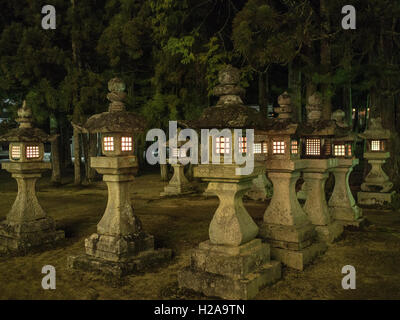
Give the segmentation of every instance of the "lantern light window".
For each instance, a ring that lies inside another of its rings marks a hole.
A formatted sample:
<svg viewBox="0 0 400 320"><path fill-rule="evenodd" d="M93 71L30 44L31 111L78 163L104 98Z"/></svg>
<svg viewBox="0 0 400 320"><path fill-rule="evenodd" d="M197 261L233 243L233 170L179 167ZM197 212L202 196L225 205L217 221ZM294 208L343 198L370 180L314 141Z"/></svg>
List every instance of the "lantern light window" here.
<svg viewBox="0 0 400 320"><path fill-rule="evenodd" d="M229 154L230 152L230 141L229 137L216 137L216 153L219 154L225 154L225 153Z"/></svg>
<svg viewBox="0 0 400 320"><path fill-rule="evenodd" d="M254 146L254 154L261 154L262 149L261 147L261 143L255 143Z"/></svg>
<svg viewBox="0 0 400 320"><path fill-rule="evenodd" d="M263 151L262 152L266 154L268 153L268 146L267 142L263 142L262 147L263 145Z"/></svg>
<svg viewBox="0 0 400 320"><path fill-rule="evenodd" d="M294 154L298 154L299 151L298 146L298 141L296 140L292 140L291 143L291 153Z"/></svg>
<svg viewBox="0 0 400 320"><path fill-rule="evenodd" d="M104 151L114 151L114 141L113 137L104 137Z"/></svg>
<svg viewBox="0 0 400 320"><path fill-rule="evenodd" d="M285 142L283 141L273 141L273 154L285 154Z"/></svg>
<svg viewBox="0 0 400 320"><path fill-rule="evenodd" d="M372 140L371 143L371 150L374 151L380 151L381 149L381 145L380 140Z"/></svg>
<svg viewBox="0 0 400 320"><path fill-rule="evenodd" d="M12 159L13 159L17 160L21 158L21 147L19 146L12 146L11 151L11 155Z"/></svg>
<svg viewBox="0 0 400 320"><path fill-rule="evenodd" d="M26 158L31 159L36 159L40 157L39 148L39 146L26 146Z"/></svg>
<svg viewBox="0 0 400 320"><path fill-rule="evenodd" d="M308 155L315 156L319 156L321 153L321 148L320 139L307 139L306 142L306 154Z"/></svg>
<svg viewBox="0 0 400 320"><path fill-rule="evenodd" d="M132 151L132 137L122 137L121 140L121 150L124 151Z"/></svg>
<svg viewBox="0 0 400 320"><path fill-rule="evenodd" d="M346 152L345 147L345 145L341 144L337 145L334 145L334 155L337 156L344 156L346 155L345 150Z"/></svg>
<svg viewBox="0 0 400 320"><path fill-rule="evenodd" d="M246 153L247 151L247 137L239 137L239 149L241 153Z"/></svg>
<svg viewBox="0 0 400 320"><path fill-rule="evenodd" d="M348 151L348 156L351 156L352 154L352 145L350 144L347 145Z"/></svg>

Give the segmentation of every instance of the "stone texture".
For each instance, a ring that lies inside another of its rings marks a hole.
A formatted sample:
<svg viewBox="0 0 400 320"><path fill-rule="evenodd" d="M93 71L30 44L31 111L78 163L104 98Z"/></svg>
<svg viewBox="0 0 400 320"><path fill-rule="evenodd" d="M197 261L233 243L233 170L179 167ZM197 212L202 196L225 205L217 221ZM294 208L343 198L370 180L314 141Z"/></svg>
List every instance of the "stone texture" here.
<svg viewBox="0 0 400 320"><path fill-rule="evenodd" d="M328 177L328 170L338 165L338 159L309 159L307 162L307 167L303 170L303 175L307 188L307 198L303 208L307 214L311 222L316 228L318 239L325 242L330 243L339 238L343 231L343 225L334 220L328 207L325 194L325 183Z"/></svg>
<svg viewBox="0 0 400 320"><path fill-rule="evenodd" d="M385 206L391 203L392 203L393 197L396 193L393 191L388 193L370 192L358 192L357 196L358 198L358 203L363 205L370 206L380 205L381 206Z"/></svg>
<svg viewBox="0 0 400 320"><path fill-rule="evenodd" d="M186 194L194 192L193 187L191 183L186 177L184 171L184 165L182 164L176 163L178 164L171 164L174 170L173 176L169 182L167 186L165 186L164 191L159 195L164 196L173 196Z"/></svg>
<svg viewBox="0 0 400 320"><path fill-rule="evenodd" d="M363 223L364 219L362 215L362 209L357 206L349 185L349 177L354 167L359 163L359 159L338 159L338 166L332 169L335 179L335 186L328 204L331 216L333 217L344 226L362 227Z"/></svg>
<svg viewBox="0 0 400 320"><path fill-rule="evenodd" d="M273 191L272 184L268 179L265 174L257 176L253 181L251 188L246 194L246 196L253 200L258 201L264 201L267 199L271 198L272 196Z"/></svg>
<svg viewBox="0 0 400 320"><path fill-rule="evenodd" d="M264 220L258 235L271 245L271 256L289 267L296 269L301 270L315 258L326 249L326 245L322 243L316 242L316 233L315 228L312 224L298 201L295 190L296 183L300 176L300 170L304 169L306 165L305 160L275 160L271 159L266 162L268 176L273 184L274 192L270 203L264 214Z"/></svg>
<svg viewBox="0 0 400 320"><path fill-rule="evenodd" d="M218 297L226 299L249 299L254 298L261 288L280 279L281 275L281 267L279 262L275 261L270 261L269 245L262 243L260 239L255 239L243 245L231 247L218 245L214 245L209 241L200 244L199 248L194 250L191 257L191 265L178 273L178 279L180 287L188 288L212 297Z"/></svg>

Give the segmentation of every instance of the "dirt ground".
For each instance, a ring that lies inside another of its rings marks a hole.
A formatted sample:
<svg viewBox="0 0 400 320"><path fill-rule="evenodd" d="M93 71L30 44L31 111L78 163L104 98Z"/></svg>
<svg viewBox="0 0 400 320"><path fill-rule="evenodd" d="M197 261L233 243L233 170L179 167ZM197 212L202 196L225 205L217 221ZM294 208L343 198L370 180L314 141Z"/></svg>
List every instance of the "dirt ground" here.
<svg viewBox="0 0 400 320"><path fill-rule="evenodd" d="M76 187L66 181L62 187L52 186L48 177L41 179L37 188L39 201L48 214L57 220L57 226L66 231L66 240L56 247L48 251L31 253L22 257L0 257L0 299L207 299L200 295L177 288L177 272L189 263L190 250L208 238L208 225L218 204L217 198L206 198L198 195L185 197L160 199L159 195L165 183L161 182L158 173L150 173L138 177L132 187L132 201L136 213L140 218L146 231L155 236L157 247L173 248L174 258L170 263L145 273L126 277L121 280L114 279L67 269L67 256L84 253L84 239L96 230L96 225L103 213L107 199L107 191L103 182L87 187ZM303 272L283 268L283 278L275 284L262 290L255 299L400 299L400 212L368 210L364 210L364 214L371 224L363 231L346 230L341 240L333 244L323 256L318 258ZM5 217L15 198L17 187L15 182L8 173L1 170L0 177L0 218ZM41 286L42 277L41 270L44 265L54 265L57 275L56 290L43 290ZM356 290L343 290L341 284L342 276L341 271L344 265L353 265L356 270ZM261 223L267 203L245 200L245 206L257 223Z"/></svg>

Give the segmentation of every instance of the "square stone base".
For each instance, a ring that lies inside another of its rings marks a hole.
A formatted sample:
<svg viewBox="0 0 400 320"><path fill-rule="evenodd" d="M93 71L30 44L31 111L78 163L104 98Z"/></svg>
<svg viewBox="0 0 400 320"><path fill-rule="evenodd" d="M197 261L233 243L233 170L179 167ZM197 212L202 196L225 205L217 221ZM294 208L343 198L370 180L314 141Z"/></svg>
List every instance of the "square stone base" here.
<svg viewBox="0 0 400 320"><path fill-rule="evenodd" d="M309 264L318 256L322 255L327 249L327 245L323 242L316 242L308 247L301 250L291 250L273 247L271 247L271 258L272 258L281 262L288 267L302 271Z"/></svg>
<svg viewBox="0 0 400 320"><path fill-rule="evenodd" d="M55 229L55 224L53 219L49 218L46 218L20 224L10 225L4 221L0 223L0 253L16 253L25 254L31 249L40 247L46 245L51 245L65 238L64 231Z"/></svg>
<svg viewBox="0 0 400 320"><path fill-rule="evenodd" d="M270 261L270 256L269 245L262 243L261 239L255 239L239 247L233 247L214 245L207 241L200 244L198 249L193 250L191 261L191 265L178 273L178 277L179 287L193 290L204 294L211 297L220 297L224 299L251 299L256 295L263 286L274 282L281 278L281 266L279 262L275 261Z"/></svg>
<svg viewBox="0 0 400 320"><path fill-rule="evenodd" d="M143 251L154 250L154 237L142 232L136 237L119 237L97 234L98 233L92 234L89 238L85 239L85 244L86 254L98 258L110 261L119 262L130 259L132 257Z"/></svg>
<svg viewBox="0 0 400 320"><path fill-rule="evenodd" d="M74 269L91 272L120 277L146 270L148 268L157 266L171 259L172 253L171 249L160 249L158 250L151 250L142 252L136 256L121 262L109 261L99 258L87 255L73 256L69 256L67 259L68 267Z"/></svg>
<svg viewBox="0 0 400 320"><path fill-rule="evenodd" d="M164 191L160 193L160 197L175 196L184 195L194 193L195 191L193 187L194 186L188 185L179 186L171 185L167 185L164 189Z"/></svg>
<svg viewBox="0 0 400 320"><path fill-rule="evenodd" d="M341 223L346 230L346 228L350 228L363 229L367 224L367 220L363 217L357 219L352 221L346 220L337 220L337 222Z"/></svg>
<svg viewBox="0 0 400 320"><path fill-rule="evenodd" d="M389 192L390 193L369 192L365 192L361 191L360 193L359 191L357 195L358 199L358 203L362 205L372 206L375 205L385 205L390 204L392 203L392 199L395 194L395 191Z"/></svg>
<svg viewBox="0 0 400 320"><path fill-rule="evenodd" d="M334 221L334 222L328 225L324 226L315 226L315 229L317 233L317 239L321 241L328 243L326 244L331 244L341 236L344 230L344 228L342 224L337 221Z"/></svg>

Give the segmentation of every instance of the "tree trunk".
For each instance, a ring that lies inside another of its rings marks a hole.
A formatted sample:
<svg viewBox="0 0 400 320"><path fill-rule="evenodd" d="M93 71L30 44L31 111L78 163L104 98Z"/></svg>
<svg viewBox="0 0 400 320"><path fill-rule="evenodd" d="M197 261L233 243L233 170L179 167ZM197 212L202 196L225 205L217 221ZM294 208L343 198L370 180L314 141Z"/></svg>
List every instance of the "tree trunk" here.
<svg viewBox="0 0 400 320"><path fill-rule="evenodd" d="M81 136L82 140L82 144L84 161L85 174L84 175L84 184L86 185L90 183L89 172L90 165L89 164L89 141L88 134L82 134Z"/></svg>
<svg viewBox="0 0 400 320"><path fill-rule="evenodd" d="M96 157L97 155L97 135L96 133L94 134L89 134L89 150L88 169L88 177L90 183L96 179L96 170L90 167L90 158L92 157Z"/></svg>
<svg viewBox="0 0 400 320"><path fill-rule="evenodd" d="M73 138L74 146L74 181L75 185L81 185L82 181L81 176L81 156L80 139L78 130L74 128Z"/></svg>
<svg viewBox="0 0 400 320"><path fill-rule="evenodd" d="M61 184L61 174L60 151L60 136L58 136L55 140L51 142L51 154L52 170L52 174L51 179L52 183L57 185ZM53 115L50 115L50 133L53 134L59 134L59 124L55 115L51 114Z"/></svg>
<svg viewBox="0 0 400 320"><path fill-rule="evenodd" d="M264 73L259 72L258 77L259 75L258 84L258 100L261 114L266 117L268 114L268 103L266 95L266 78Z"/></svg>
<svg viewBox="0 0 400 320"><path fill-rule="evenodd" d="M331 47L329 38L327 38L330 32L330 19L329 12L327 8L327 0L320 0L320 14L322 22L321 25L322 36L325 37L321 40L320 49L320 60L323 72L328 76L328 83L321 84L321 92L323 96L323 111L322 115L323 119L328 120L331 118L332 108L332 90L333 88L330 81L331 73Z"/></svg>
<svg viewBox="0 0 400 320"><path fill-rule="evenodd" d="M293 120L300 122L302 121L301 115L302 111L301 96L301 72L294 62L290 62L288 66L288 87L290 92L291 98L291 102L293 109Z"/></svg>

